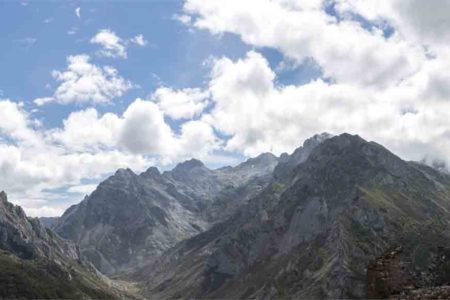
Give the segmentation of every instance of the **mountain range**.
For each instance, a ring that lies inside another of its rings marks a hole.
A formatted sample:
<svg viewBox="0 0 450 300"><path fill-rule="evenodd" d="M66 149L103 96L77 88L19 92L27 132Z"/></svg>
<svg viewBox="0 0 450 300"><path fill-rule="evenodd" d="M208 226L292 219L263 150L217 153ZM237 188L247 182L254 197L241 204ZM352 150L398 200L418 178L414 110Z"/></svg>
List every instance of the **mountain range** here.
<svg viewBox="0 0 450 300"><path fill-rule="evenodd" d="M0 271L0 276L9 278L8 284L0 284L3 297L20 296L42 298L215 298L293 298L297 299L417 297L421 298L445 296L450 279L450 238L449 234L450 204L450 175L418 162L405 161L380 145L349 134L334 136L325 133L311 137L291 154L282 154L279 158L267 152L233 167L209 169L201 161L194 159L178 164L173 170L161 172L153 166L139 175L128 169L121 169L103 182L80 203L71 207L59 218L28 219L22 210L6 201L6 195L2 194L0 214L0 258L11 263L10 271ZM71 285L71 294L49 294L47 287ZM17 294L27 285L23 282L32 282L45 288L32 290L29 294ZM28 268L46 276L28 274L23 279L14 272ZM55 274L47 269L55 265Z"/></svg>

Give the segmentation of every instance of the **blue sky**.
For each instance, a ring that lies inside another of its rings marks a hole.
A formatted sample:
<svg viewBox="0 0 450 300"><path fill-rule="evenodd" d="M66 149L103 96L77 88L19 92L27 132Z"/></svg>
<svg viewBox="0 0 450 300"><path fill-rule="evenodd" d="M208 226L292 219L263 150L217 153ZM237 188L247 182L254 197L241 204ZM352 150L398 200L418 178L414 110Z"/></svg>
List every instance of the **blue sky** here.
<svg viewBox="0 0 450 300"><path fill-rule="evenodd" d="M118 168L129 167L138 173L153 165L165 170L186 159L199 158L212 168L235 163L269 150L277 155L295 150L308 137L325 131L334 134L349 132L383 144L403 158L448 165L450 121L446 112L450 110L449 44L450 32L450 3L445 0L436 0L429 6L418 0L226 0L182 0L168 1L0 1L0 189L7 191L12 201L22 205L30 215L60 215L68 205L75 203Z"/></svg>
<svg viewBox="0 0 450 300"><path fill-rule="evenodd" d="M113 64L123 76L140 87L133 89L111 106L98 106L99 111L123 111L129 103L137 97L145 97L160 85L166 85L178 88L203 85L210 71L202 63L211 56L226 56L236 58L243 56L250 47L241 42L237 36L226 34L219 38L211 35L204 31L191 31L173 18L181 11L183 1L168 1L96 2L48 2L36 1L30 2L8 1L0 3L1 32L0 41L3 46L0 58L1 69L9 71L0 73L0 89L10 98L23 100L27 105L36 98L47 96L51 93L54 82L51 74L51 70L63 70L66 64L66 56L83 53L92 54L99 48L88 41L101 29L109 29L122 37L131 37L141 33L148 42L148 46L130 48L127 61L93 56L93 61L103 64ZM75 107L55 104L44 107L36 115L43 120L45 126L57 126ZM80 19L75 14L76 7L80 7Z"/></svg>

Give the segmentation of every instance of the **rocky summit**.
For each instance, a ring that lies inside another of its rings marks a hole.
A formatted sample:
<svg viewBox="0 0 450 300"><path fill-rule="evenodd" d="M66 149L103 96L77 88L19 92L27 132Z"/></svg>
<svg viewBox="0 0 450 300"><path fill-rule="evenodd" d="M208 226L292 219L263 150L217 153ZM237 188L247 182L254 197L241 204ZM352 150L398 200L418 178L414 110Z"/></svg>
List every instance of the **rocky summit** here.
<svg viewBox="0 0 450 300"><path fill-rule="evenodd" d="M106 286L114 287L107 296L140 297L154 299L193 298L206 299L220 298L295 299L357 299L370 298L415 299L449 296L450 276L450 174L417 162L405 161L375 142L369 142L356 135L344 134L339 135L319 134L307 140L291 154L283 154L279 157L265 153L233 167L210 169L196 158L181 163L169 171L161 172L153 166L139 175L128 169L121 169L100 184L95 191L78 204L71 207L59 218L43 219L47 229L36 219L27 218L20 208L8 203L3 193L0 205L0 258L11 263L11 270L33 268L48 275L18 280L7 272L2 272L16 288L1 295L13 295L29 282L60 284L69 284L77 297L98 298ZM61 282L46 269L49 264L57 269ZM33 290L39 297L56 296L44 290Z"/></svg>

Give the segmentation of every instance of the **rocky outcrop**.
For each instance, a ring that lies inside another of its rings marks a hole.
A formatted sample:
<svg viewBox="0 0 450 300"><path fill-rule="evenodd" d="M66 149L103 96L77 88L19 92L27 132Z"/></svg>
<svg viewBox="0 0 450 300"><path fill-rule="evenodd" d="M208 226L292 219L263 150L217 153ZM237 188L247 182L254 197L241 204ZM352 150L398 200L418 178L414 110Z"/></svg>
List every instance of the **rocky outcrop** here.
<svg viewBox="0 0 450 300"><path fill-rule="evenodd" d="M444 299L448 298L450 279L450 248L440 246L436 246L436 243L449 245L447 241L432 241L426 239L415 244L406 244L406 248L399 246L388 251L369 264L367 274L367 297L371 299ZM399 242L405 242L400 239Z"/></svg>
<svg viewBox="0 0 450 300"><path fill-rule="evenodd" d="M87 298L106 298L111 299L128 298L129 295L116 289L87 262L82 259L77 248L73 243L63 240L50 230L44 228L38 219L27 217L21 207L8 203L5 192L0 192L0 298L4 299L23 298L33 299L54 298L82 299Z"/></svg>

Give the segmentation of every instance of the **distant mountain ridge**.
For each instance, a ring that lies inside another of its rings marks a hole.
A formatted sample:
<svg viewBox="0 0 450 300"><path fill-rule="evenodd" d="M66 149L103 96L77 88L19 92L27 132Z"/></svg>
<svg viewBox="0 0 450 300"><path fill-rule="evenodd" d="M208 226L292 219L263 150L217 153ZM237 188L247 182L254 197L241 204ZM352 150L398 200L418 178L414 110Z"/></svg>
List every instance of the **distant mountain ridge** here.
<svg viewBox="0 0 450 300"><path fill-rule="evenodd" d="M55 222L51 226L61 237L69 239L79 244L82 253L102 272L110 275L140 264L166 250L182 240L200 233L221 220L242 205L268 182L278 159L270 154L263 154L237 166L214 170L208 169L200 160L192 159L179 164L173 170L160 173L155 166L138 175L129 169L120 169L113 175L100 184L94 192L79 204L70 208ZM222 212L223 206L227 206L227 213ZM232 201L226 201L232 196Z"/></svg>

